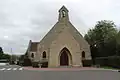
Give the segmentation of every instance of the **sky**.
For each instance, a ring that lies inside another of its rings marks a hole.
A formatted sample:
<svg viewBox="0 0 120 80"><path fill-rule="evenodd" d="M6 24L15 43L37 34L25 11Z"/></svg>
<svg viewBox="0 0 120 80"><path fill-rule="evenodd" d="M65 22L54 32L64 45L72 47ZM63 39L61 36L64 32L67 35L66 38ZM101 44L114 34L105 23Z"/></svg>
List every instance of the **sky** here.
<svg viewBox="0 0 120 80"><path fill-rule="evenodd" d="M90 28L93 28L97 21L104 20L113 20L119 29L120 23L120 1L118 0L0 0L0 45L3 49L4 52L10 54L23 54L25 53L28 46L29 40L35 41L39 42L44 36L54 25L57 22L58 18L58 10L64 5L66 6L69 11L69 16L70 20L72 23L83 36ZM12 52L11 50L12 47Z"/></svg>

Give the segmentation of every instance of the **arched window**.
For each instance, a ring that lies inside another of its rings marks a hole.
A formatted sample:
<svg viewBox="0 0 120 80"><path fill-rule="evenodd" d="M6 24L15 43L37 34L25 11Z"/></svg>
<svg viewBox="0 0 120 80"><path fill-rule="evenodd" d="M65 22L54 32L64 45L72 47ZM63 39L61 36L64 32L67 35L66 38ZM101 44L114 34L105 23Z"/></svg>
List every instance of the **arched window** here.
<svg viewBox="0 0 120 80"><path fill-rule="evenodd" d="M46 58L46 52L44 50L42 57L45 58Z"/></svg>
<svg viewBox="0 0 120 80"><path fill-rule="evenodd" d="M34 53L33 54L32 52L31 57L34 58Z"/></svg>
<svg viewBox="0 0 120 80"><path fill-rule="evenodd" d="M62 17L65 17L66 13L65 10L62 10Z"/></svg>
<svg viewBox="0 0 120 80"><path fill-rule="evenodd" d="M85 53L86 52L82 51L82 58L85 58Z"/></svg>

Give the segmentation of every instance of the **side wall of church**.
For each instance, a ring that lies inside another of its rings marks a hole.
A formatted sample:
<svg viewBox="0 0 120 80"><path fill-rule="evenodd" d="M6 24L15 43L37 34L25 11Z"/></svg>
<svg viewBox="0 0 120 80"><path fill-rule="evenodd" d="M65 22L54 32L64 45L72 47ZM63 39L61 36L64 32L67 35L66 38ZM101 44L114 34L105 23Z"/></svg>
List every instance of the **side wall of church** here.
<svg viewBox="0 0 120 80"><path fill-rule="evenodd" d="M49 50L51 50L47 47L43 45L40 45L39 43L37 50L36 61L41 61L39 60L43 59L43 52L47 53L46 54L46 59L50 58L49 57L49 52L50 54Z"/></svg>
<svg viewBox="0 0 120 80"><path fill-rule="evenodd" d="M81 46L81 51L83 51L85 52L85 58L86 60L90 60L91 59L91 55L90 46L87 42L87 40L86 42L84 38L81 38L81 42L83 42L81 44L82 48ZM81 53L82 53L83 52L81 52Z"/></svg>

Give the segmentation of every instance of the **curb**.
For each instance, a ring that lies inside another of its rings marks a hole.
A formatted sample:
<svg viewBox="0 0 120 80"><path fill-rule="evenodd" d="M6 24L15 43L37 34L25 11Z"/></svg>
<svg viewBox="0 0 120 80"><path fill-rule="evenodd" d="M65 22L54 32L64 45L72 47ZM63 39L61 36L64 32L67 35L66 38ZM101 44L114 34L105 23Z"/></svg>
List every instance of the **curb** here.
<svg viewBox="0 0 120 80"><path fill-rule="evenodd" d="M81 71L92 70L97 71L98 70L109 71L120 72L120 70L107 69L99 68L35 68L27 67L23 67L24 70L37 71Z"/></svg>

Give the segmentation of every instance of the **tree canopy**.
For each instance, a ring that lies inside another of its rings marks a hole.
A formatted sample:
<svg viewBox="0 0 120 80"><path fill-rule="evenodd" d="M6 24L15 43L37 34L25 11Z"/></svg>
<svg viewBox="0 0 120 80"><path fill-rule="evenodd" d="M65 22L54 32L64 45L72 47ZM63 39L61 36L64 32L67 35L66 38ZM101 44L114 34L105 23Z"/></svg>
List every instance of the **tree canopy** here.
<svg viewBox="0 0 120 80"><path fill-rule="evenodd" d="M0 49L0 54L3 54L3 50L1 46Z"/></svg>
<svg viewBox="0 0 120 80"><path fill-rule="evenodd" d="M5 54L3 51L2 47L0 47L0 59L6 59L10 60L10 55L9 54Z"/></svg>
<svg viewBox="0 0 120 80"><path fill-rule="evenodd" d="M118 42L117 44L117 40L118 39L116 38L120 39L120 37L119 38L118 37L119 36L120 36L120 35L120 31L118 34L118 31L116 27L116 26L113 21L105 20L101 20L103 21L98 21L97 23L93 29L89 29L87 33L88 34L85 34L84 38L86 39L91 46L92 55L94 55L96 57L104 57L116 55L117 47L116 49Z"/></svg>

